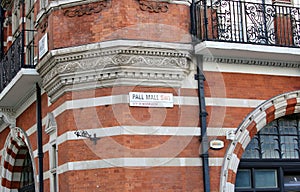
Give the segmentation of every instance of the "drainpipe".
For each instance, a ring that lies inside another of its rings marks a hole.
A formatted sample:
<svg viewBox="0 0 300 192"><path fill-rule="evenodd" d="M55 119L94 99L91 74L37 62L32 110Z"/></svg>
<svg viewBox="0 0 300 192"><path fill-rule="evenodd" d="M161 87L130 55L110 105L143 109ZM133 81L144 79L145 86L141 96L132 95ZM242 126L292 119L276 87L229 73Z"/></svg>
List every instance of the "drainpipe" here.
<svg viewBox="0 0 300 192"><path fill-rule="evenodd" d="M44 191L43 180L43 159L44 155L43 151L42 134L42 115L41 96L41 88L40 88L38 83L36 83L36 107L37 115L36 113L37 121L37 131L38 149L38 159L39 173L38 171L39 179L39 192L43 192Z"/></svg>
<svg viewBox="0 0 300 192"><path fill-rule="evenodd" d="M22 3L22 29L21 33L22 39L21 56L21 64L20 68L24 67L25 63L25 48L24 50L25 42L25 16L26 18L25 10L26 12L25 5L25 0L23 0Z"/></svg>
<svg viewBox="0 0 300 192"><path fill-rule="evenodd" d="M201 152L200 157L202 158L203 176L204 188L204 192L210 192L210 185L209 164L208 143L208 142L206 118L208 114L206 110L205 98L204 85L205 78L200 66L203 61L202 56L196 56L197 68L197 73L194 78L198 81L198 89L199 109L199 117L200 121L201 135L199 139L199 140L201 144Z"/></svg>
<svg viewBox="0 0 300 192"><path fill-rule="evenodd" d="M199 111L199 116L201 132L201 136L200 136L199 140L201 144L201 151L200 156L202 159L203 176L204 192L210 192L210 185L209 164L208 144L207 127L206 118L208 114L206 110L205 96L204 85L205 77L201 68L201 64L203 63L203 57L195 54L196 58L197 68L197 73L195 76L195 80L197 80L198 84L198 89ZM191 28L192 42L194 48L197 42L197 38L196 17L196 7L195 0L192 0L191 9L190 8L191 22ZM204 4L206 7L206 0L204 0Z"/></svg>
<svg viewBox="0 0 300 192"><path fill-rule="evenodd" d="M2 0L0 0L0 61L3 58L4 54L4 29L3 30L4 26L3 27L4 22L5 12L2 6Z"/></svg>

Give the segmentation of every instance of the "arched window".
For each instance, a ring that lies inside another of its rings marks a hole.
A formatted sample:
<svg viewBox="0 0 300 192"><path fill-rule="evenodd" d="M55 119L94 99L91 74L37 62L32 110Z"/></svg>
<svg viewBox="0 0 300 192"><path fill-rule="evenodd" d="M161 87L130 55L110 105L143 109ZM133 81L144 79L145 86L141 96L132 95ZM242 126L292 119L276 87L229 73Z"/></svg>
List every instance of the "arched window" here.
<svg viewBox="0 0 300 192"><path fill-rule="evenodd" d="M295 115L286 116L275 120L267 125L256 134L247 147L242 157L236 177L236 191L251 191L255 192L264 191L300 191L300 114L293 114Z"/></svg>
<svg viewBox="0 0 300 192"><path fill-rule="evenodd" d="M29 152L27 152L24 161L22 168L21 174L20 187L19 192L34 192L34 177L32 163L31 158Z"/></svg>

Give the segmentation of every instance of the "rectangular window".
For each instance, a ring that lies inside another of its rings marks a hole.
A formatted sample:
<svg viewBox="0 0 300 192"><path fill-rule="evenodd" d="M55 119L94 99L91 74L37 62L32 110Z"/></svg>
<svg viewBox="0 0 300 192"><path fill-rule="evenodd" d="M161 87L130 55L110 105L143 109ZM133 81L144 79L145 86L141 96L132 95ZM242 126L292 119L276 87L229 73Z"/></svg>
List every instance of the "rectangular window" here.
<svg viewBox="0 0 300 192"><path fill-rule="evenodd" d="M56 169L57 165L57 157L56 152L57 154L56 144L54 144L53 146L52 144L52 148L51 152L52 150L52 154L51 157L52 155L51 160L51 169Z"/></svg>
<svg viewBox="0 0 300 192"><path fill-rule="evenodd" d="M278 187L277 180L277 170L273 169L267 169L265 170L261 169L257 169L259 170L255 170L254 174L255 186L257 188L276 188Z"/></svg>
<svg viewBox="0 0 300 192"><path fill-rule="evenodd" d="M51 148L50 155L50 166L51 170L50 171L52 175L50 179L50 182L51 190L49 191L53 192L57 192L57 186L58 188L57 183L58 185L57 181L58 177L57 179L57 148L56 144L53 144Z"/></svg>
<svg viewBox="0 0 300 192"><path fill-rule="evenodd" d="M236 177L236 188L251 188L252 184L251 183L251 170L249 169L241 169L239 170L238 171Z"/></svg>
<svg viewBox="0 0 300 192"><path fill-rule="evenodd" d="M57 174L55 173L53 173L53 191L56 192L57 192Z"/></svg>

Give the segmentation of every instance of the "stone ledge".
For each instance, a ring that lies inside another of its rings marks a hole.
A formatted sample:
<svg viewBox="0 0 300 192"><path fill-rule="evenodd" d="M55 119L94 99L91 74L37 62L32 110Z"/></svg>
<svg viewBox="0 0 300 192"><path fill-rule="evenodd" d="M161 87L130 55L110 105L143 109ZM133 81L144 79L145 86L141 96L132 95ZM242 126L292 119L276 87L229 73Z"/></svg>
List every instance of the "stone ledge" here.
<svg viewBox="0 0 300 192"><path fill-rule="evenodd" d="M99 88L103 87L126 86L148 86L171 87L181 87L182 82L186 77L190 71L191 61L191 54L182 46L183 50L168 48L163 48L139 46L117 46L111 41L111 47L107 46L103 48L97 44L93 46L83 46L79 48L66 48L62 50L55 50L49 53L37 67L37 69L43 80L42 85L53 102L66 92L70 91Z"/></svg>

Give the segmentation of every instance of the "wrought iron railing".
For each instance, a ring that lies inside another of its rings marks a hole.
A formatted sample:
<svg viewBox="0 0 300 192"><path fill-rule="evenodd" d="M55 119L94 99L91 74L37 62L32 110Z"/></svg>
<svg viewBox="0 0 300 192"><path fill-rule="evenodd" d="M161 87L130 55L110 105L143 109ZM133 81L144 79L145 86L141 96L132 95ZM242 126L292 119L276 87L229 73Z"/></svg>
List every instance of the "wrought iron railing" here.
<svg viewBox="0 0 300 192"><path fill-rule="evenodd" d="M197 38L202 41L207 40L231 42L257 44L291 47L300 47L300 8L286 5L269 4L261 3L257 3L259 0L249 2L230 0L202 0L197 2L193 9L194 13L194 17L192 21L196 27L194 32Z"/></svg>
<svg viewBox="0 0 300 192"><path fill-rule="evenodd" d="M15 40L6 53L0 61L0 92L2 92L5 87L6 87L22 68L34 68L34 66L32 65L25 64L24 53L24 32L21 32L19 35Z"/></svg>

